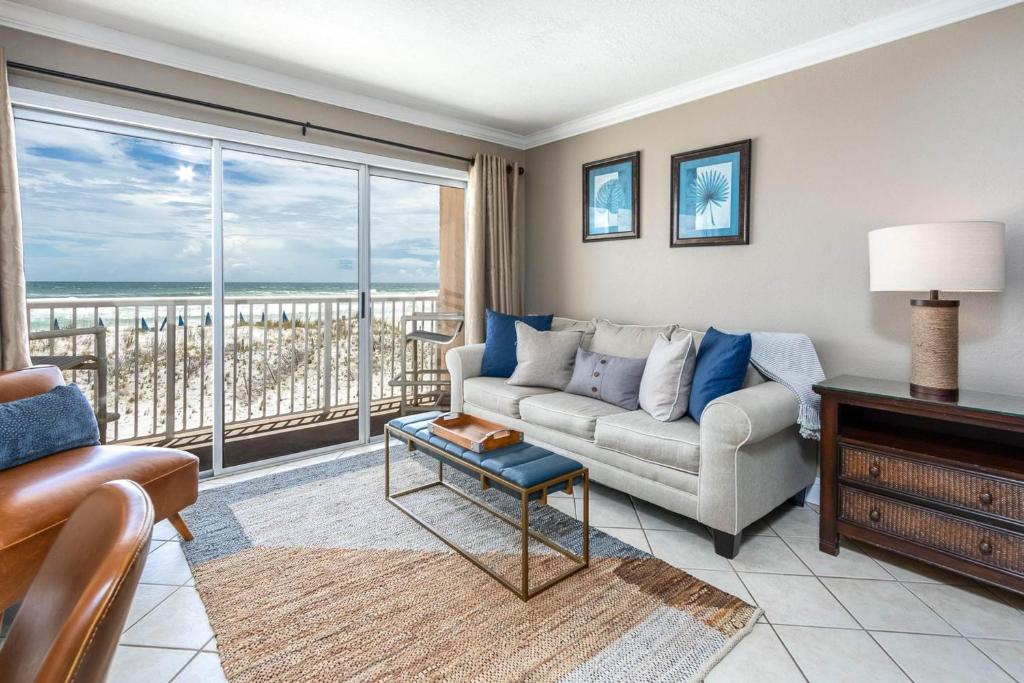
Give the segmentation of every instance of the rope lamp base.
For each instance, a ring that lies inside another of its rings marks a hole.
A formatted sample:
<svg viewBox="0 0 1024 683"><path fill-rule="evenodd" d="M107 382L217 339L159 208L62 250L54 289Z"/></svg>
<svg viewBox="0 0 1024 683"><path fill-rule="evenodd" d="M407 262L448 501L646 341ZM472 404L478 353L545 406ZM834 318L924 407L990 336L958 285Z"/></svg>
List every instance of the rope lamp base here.
<svg viewBox="0 0 1024 683"><path fill-rule="evenodd" d="M912 299L912 353L911 394L918 398L947 401L955 401L958 397L958 323L959 300Z"/></svg>

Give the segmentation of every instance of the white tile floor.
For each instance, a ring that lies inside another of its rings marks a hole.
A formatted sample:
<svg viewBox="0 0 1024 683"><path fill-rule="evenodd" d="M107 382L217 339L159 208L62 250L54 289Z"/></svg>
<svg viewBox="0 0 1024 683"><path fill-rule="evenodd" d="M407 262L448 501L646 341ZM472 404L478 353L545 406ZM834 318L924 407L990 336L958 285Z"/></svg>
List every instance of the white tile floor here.
<svg viewBox="0 0 1024 683"><path fill-rule="evenodd" d="M748 530L738 557L731 561L715 555L708 531L696 523L597 484L591 492L591 524L718 587L764 608L766 617L706 679L711 683L757 680L761 683L780 681L918 681L1024 681L1024 598L895 555L845 542L838 558L817 551L818 515L811 507L797 508L785 505ZM151 553L109 680L115 683L223 680L215 641L175 533L165 522L156 527ZM340 457L334 454L202 484L207 488ZM559 494L550 503L567 514L577 515L581 500Z"/></svg>

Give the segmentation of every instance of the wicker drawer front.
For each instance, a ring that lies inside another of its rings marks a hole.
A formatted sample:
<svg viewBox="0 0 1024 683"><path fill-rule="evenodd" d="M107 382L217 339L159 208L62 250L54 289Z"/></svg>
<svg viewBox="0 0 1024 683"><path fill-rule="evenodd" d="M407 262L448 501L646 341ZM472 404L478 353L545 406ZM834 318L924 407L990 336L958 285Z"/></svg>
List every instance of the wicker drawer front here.
<svg viewBox="0 0 1024 683"><path fill-rule="evenodd" d="M899 502L840 485L840 518L847 521L983 564L1024 575L1024 535L988 527L914 505Z"/></svg>
<svg viewBox="0 0 1024 683"><path fill-rule="evenodd" d="M1024 522L1024 483L1011 482L849 446L841 446L840 476L849 480L860 481L875 486L997 516L1013 522Z"/></svg>

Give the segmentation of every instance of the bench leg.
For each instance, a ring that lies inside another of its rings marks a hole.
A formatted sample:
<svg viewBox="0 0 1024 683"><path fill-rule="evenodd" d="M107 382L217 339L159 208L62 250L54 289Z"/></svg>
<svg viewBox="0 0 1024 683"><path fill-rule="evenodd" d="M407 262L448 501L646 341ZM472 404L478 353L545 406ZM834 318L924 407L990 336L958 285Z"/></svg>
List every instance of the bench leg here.
<svg viewBox="0 0 1024 683"><path fill-rule="evenodd" d="M173 513L168 519L177 532L178 532L184 541L193 541L193 536L183 519L181 517L179 513Z"/></svg>
<svg viewBox="0 0 1024 683"><path fill-rule="evenodd" d="M521 553L522 559L521 580L521 600L528 601L529 593L529 501L527 493L521 493Z"/></svg>

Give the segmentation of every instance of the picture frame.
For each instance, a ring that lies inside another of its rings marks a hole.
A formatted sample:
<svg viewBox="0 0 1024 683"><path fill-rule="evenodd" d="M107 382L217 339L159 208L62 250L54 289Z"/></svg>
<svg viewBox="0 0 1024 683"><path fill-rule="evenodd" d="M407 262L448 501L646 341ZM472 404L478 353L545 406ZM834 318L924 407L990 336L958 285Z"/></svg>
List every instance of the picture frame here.
<svg viewBox="0 0 1024 683"><path fill-rule="evenodd" d="M671 157L671 196L670 247L677 247L749 244L750 229L749 221L751 152L751 139L676 154Z"/></svg>
<svg viewBox="0 0 1024 683"><path fill-rule="evenodd" d="M583 180L582 191L583 224L582 237L584 243L621 239L635 239L640 237L640 151L634 152L583 164L582 169Z"/></svg>

